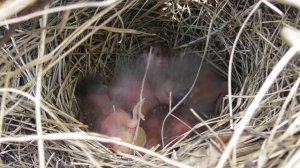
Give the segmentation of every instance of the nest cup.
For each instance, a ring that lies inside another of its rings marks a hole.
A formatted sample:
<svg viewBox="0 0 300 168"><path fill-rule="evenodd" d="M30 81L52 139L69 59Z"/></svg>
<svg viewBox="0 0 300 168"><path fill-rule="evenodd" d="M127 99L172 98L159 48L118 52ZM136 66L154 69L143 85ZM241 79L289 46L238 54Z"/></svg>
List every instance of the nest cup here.
<svg viewBox="0 0 300 168"><path fill-rule="evenodd" d="M242 133L234 149L234 153L227 162L227 166L249 166L280 167L297 165L298 141L297 126L299 122L299 62L297 56L286 59L286 55L290 54L290 48L282 39L286 40L290 45L299 44L299 32L294 28L299 28L299 3L283 4L279 1L275 2L233 1L184 1L134 0L125 2L113 0L103 1L47 1L48 5L37 0L27 0L22 2L16 1L17 6L12 6L12 1L1 2L0 13L1 34L0 89L1 107L0 111L1 131L1 167L27 167L43 165L50 167L85 167L89 166L128 167L167 167L171 166L188 167L216 167L224 149L230 146L228 142L235 130L242 129ZM128 145L132 149L146 154L125 155L113 153L101 144L105 142L122 143L116 139L102 135L84 132L88 127L76 119L78 108L74 93L78 78L88 74L96 74L101 76L105 84L108 84L113 75L114 68L118 58L134 60L141 54L143 46L159 42L166 44L176 51L189 50L200 56L217 69L220 74L226 77L230 76L232 89L229 103L228 95L224 98L221 116L204 122L200 121L197 127L214 123L208 130L191 138L181 140L174 145L165 147L160 151L143 151L139 148ZM249 106L258 96L262 98L256 106ZM263 85L269 85L267 92L259 92ZM267 78L274 70L278 72L273 79ZM293 55L300 49L294 46ZM241 121L246 122L246 127L242 127ZM247 116L253 110L253 115ZM287 60L284 64L282 58Z"/></svg>

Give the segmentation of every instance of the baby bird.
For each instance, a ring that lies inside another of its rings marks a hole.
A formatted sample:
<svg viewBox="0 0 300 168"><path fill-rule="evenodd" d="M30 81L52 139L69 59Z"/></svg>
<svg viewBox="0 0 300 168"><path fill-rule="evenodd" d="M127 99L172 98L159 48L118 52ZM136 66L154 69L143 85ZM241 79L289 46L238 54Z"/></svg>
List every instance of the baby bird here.
<svg viewBox="0 0 300 168"><path fill-rule="evenodd" d="M144 99L144 102L142 106L142 112L144 116L150 110L160 104L168 104L168 92L163 90L168 90L168 83L165 81L167 73L167 69L171 53L171 50L167 47L161 44L153 44L152 46L146 47L140 57L134 62L129 61L125 60L119 60L117 64L114 77L110 85L109 90L109 95L111 99L115 105L128 111L132 111L134 106L141 100ZM148 69L146 68L149 60L149 65ZM164 82L163 86L160 85Z"/></svg>
<svg viewBox="0 0 300 168"><path fill-rule="evenodd" d="M143 91L142 97L144 100L142 112L145 117L145 121L141 121L141 126L145 131L147 135L147 140L146 147L154 146L161 143L162 138L165 142L169 142L189 130L200 122L191 112L190 108L194 109L198 115L204 119L208 119L217 116L219 111L219 106L221 105L223 96L227 93L227 85L226 81L216 74L212 68L208 64L204 62L197 78L197 73L202 60L201 58L191 53L187 53L180 55L172 55L171 49L163 44L157 43L145 48L143 52L136 62L120 61L117 67L115 77L111 85L110 92L111 99L119 107L131 112L133 108L139 101L142 89ZM173 106L179 102L187 93L187 97L179 107L165 120L168 112L167 108L163 108L160 106ZM144 83L143 90L142 88L143 78L147 69L146 77ZM194 81L196 81L194 86L189 94L188 93ZM164 121L163 138L161 132ZM171 91L171 99L169 96ZM148 63L148 69L146 68Z"/></svg>
<svg viewBox="0 0 300 168"><path fill-rule="evenodd" d="M146 148L150 148L155 146L159 144L162 145L162 141L166 144L170 142L179 136L188 131L193 127L193 121L192 123L193 118L195 121L195 118L189 117L184 113L187 112L186 106L182 105L173 112L172 115L167 117L168 111L168 107L166 106L159 105L148 112L144 120L141 121L141 126L145 131L147 135L147 141L145 146ZM161 149L161 145L159 149Z"/></svg>
<svg viewBox="0 0 300 168"><path fill-rule="evenodd" d="M172 50L167 46L161 43L156 43L151 45L144 48L143 53L138 59L137 62L144 67L144 68L146 72L146 67L149 60L149 67L147 73L147 82L153 87L153 91L155 95L159 102L159 103L163 104L168 105L170 100L169 93L171 90L172 84L170 80L168 80L168 73L171 60Z"/></svg>
<svg viewBox="0 0 300 168"><path fill-rule="evenodd" d="M172 92L171 106L173 106L183 99L185 95L187 95L186 99L174 110L170 116L167 116L168 110L150 111L145 117L146 121L141 125L146 130L146 133L151 134L152 142L159 143L161 143L161 135L163 135L163 139L165 144L171 141L189 130L201 121L192 113L190 109L194 109L197 114L204 120L215 117L219 114L223 98L227 92L227 82L214 71L214 69L205 62L203 62L198 77L197 73L202 62L201 57L188 53L187 54L171 57L170 62L163 65L169 70L161 79L161 86L155 86L154 90L164 89L165 94L156 94L159 95L166 95L167 91ZM204 127L194 130L200 133L206 130ZM164 100L159 102L167 104L167 95ZM195 80L195 84L188 95L188 93L194 82ZM164 132L159 136L159 132L161 132L163 126ZM160 75L163 73L158 73L155 75ZM164 117L168 117L164 120L163 120ZM163 88L164 85L168 87ZM161 124L165 121L164 125ZM156 128L153 130L150 128Z"/></svg>
<svg viewBox="0 0 300 168"><path fill-rule="evenodd" d="M132 117L131 114L120 108L114 108L108 96L106 89L102 83L101 79L93 76L89 76L80 80L77 86L76 90L77 100L78 100L80 109L79 118L81 121L89 126L89 130L95 132L114 137L117 137L128 143L132 143L137 125L137 117L134 113ZM141 146L145 145L145 133L142 128L138 128L139 130L138 136L136 139L135 144ZM126 147L114 144L105 144L114 151L117 152L129 153L129 149Z"/></svg>
<svg viewBox="0 0 300 168"><path fill-rule="evenodd" d="M163 44L157 43L144 48L143 53L139 56L135 62L128 61L123 59L118 61L117 64L114 77L109 88L109 96L115 106L128 111L133 111L134 107L141 99L143 100L141 112L145 117L145 121L141 120L141 128L143 128L147 137L145 148L150 148L161 143L161 129L163 120L167 113L166 108L163 106L169 104L169 96L168 94L171 88L170 84L167 78L171 56L171 49Z"/></svg>
<svg viewBox="0 0 300 168"><path fill-rule="evenodd" d="M142 127L147 135L147 139L145 147L149 149L160 144L161 146L162 142L162 133L161 135L162 125L163 121L167 113L166 112L167 108L164 106L159 105L150 110L145 117L145 120L141 120L140 126Z"/></svg>
<svg viewBox="0 0 300 168"><path fill-rule="evenodd" d="M147 82L143 82L143 71L141 66L138 66L131 62L123 60L119 60L116 68L114 77L110 84L109 89L109 96L113 103L116 107L121 108L127 111L132 111L136 104L138 104L140 100L143 100L142 107L142 114L145 115L151 108L155 107L158 103L157 99L153 91L153 87Z"/></svg>
<svg viewBox="0 0 300 168"><path fill-rule="evenodd" d="M219 114L219 109L222 103L223 98L227 92L227 83L222 77L218 75L212 67L208 65L205 61L202 64L202 58L195 55L187 53L185 55L173 58L170 66L169 77L172 83L173 99L175 103L180 101L188 92L192 86L195 80L195 84L190 93L184 101L183 103L189 107L194 109L198 114L206 119L210 118L215 117ZM198 76L197 75L200 66L200 70Z"/></svg>

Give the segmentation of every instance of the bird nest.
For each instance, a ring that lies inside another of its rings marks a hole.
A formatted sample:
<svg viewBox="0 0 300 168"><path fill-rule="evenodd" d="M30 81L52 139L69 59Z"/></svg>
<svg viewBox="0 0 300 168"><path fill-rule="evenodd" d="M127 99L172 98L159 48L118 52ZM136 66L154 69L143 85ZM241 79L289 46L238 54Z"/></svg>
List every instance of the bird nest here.
<svg viewBox="0 0 300 168"><path fill-rule="evenodd" d="M185 167L213 167L217 166L248 167L290 167L299 164L299 98L300 68L296 53L300 50L299 19L299 4L294 1L273 2L265 1L217 1L185 0L180 1L164 0L142 0L120 1L115 0L99 1L74 1L8 0L1 2L0 12L1 36L0 79L1 111L0 115L1 131L1 167L73 167L105 166L112 167L168 167L172 166ZM184 138L173 145L159 150L149 150L123 142L118 139L99 134L88 132L87 126L76 119L78 108L74 93L79 76L92 73L100 75L103 79L104 83L108 84L113 75L116 60L121 58L136 59L143 47L160 41L175 50L190 50L200 55L220 72L224 77L228 77L229 93L224 97L221 116L205 121L200 121L196 127L207 126L207 131L190 138ZM103 142L109 142L130 147L135 153L129 154L115 153L104 147Z"/></svg>

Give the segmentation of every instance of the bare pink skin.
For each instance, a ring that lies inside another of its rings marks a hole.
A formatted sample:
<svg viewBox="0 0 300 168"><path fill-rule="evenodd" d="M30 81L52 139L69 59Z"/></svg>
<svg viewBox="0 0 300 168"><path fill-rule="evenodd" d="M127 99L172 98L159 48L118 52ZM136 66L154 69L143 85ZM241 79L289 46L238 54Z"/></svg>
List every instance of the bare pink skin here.
<svg viewBox="0 0 300 168"><path fill-rule="evenodd" d="M142 56L139 58L140 60L143 64L147 64L148 60L149 60L150 52L151 47L152 47L151 58L152 58L150 61L150 66L154 66L156 68L161 68L167 64L168 64L171 57L171 49L167 46L163 44L159 43L154 43L156 44L153 44L144 48Z"/></svg>
<svg viewBox="0 0 300 168"><path fill-rule="evenodd" d="M145 147L150 149L151 148L158 145L162 145L162 128L164 120L167 115L169 109L165 106L159 106L149 111L145 117L145 120L141 121L141 126L145 131L147 135L147 141ZM197 120L190 115L186 115L187 110L187 106L179 106L179 108L175 110L172 114L179 118L180 120L177 119L172 116L169 116L165 121L164 127L163 138L164 144L166 144L170 142L179 136L190 130L193 125L197 124Z"/></svg>
<svg viewBox="0 0 300 168"><path fill-rule="evenodd" d="M147 135L147 139L145 147L149 149L159 144L161 144L161 131L163 120L166 115L166 112L164 107L159 106L150 110L145 117L145 120L142 120L140 124L141 124L141 126L145 131Z"/></svg>
<svg viewBox="0 0 300 168"><path fill-rule="evenodd" d="M117 137L128 143L132 143L133 141L134 136L137 124L137 121L131 119L131 116L126 112L121 109L115 109L117 110L108 113L108 115L101 116L97 121L97 123L101 123L99 128L98 126L97 128L98 129L93 131L99 132L106 135L114 137ZM112 148L112 150L116 152L129 153L129 148L122 146L121 146L114 144L107 144L108 147Z"/></svg>
<svg viewBox="0 0 300 168"><path fill-rule="evenodd" d="M129 67L133 69L123 69L116 73L115 76L110 85L109 91L109 95L115 105L127 111L131 111L136 104L140 101L140 98L142 87L143 78L145 73L148 60L150 56L151 60L150 59L149 67L143 88L142 98L145 102L143 104L142 109L142 113L145 115L151 109L160 104L168 104L169 95L168 94L170 86L166 83L163 87L157 87L161 85L161 82L165 82L166 72L168 63L170 58L171 52L170 48L158 43L144 48L143 52L136 62L136 67ZM152 47L152 51L150 55L150 47ZM128 71L130 72L125 74L124 71ZM156 75L159 73L161 75Z"/></svg>
<svg viewBox="0 0 300 168"><path fill-rule="evenodd" d="M123 80L112 84L110 90L110 96L114 98L114 103L116 106L126 110L127 111L131 111L135 105L139 102L140 98L142 83L141 81L131 80ZM144 86L143 93L143 97L145 101L142 106L142 113L146 115L146 110L147 111L158 104L158 102L155 96L152 92L152 88L150 87L148 83L147 82Z"/></svg>
<svg viewBox="0 0 300 168"><path fill-rule="evenodd" d="M149 62L150 61L147 78L148 78L147 82L150 83L153 88L153 94L154 92L156 98L158 99L159 103L168 105L170 100L169 93L170 92L172 91L173 85L172 81L168 80L168 74L169 66L171 58L172 51L169 47L161 43L156 43L149 46L145 47L142 55L139 59L142 60L143 63L146 67L148 60ZM150 50L151 46L152 48L152 55L150 55ZM152 58L149 60L149 56Z"/></svg>
<svg viewBox="0 0 300 168"><path fill-rule="evenodd" d="M155 108L161 104L169 104L169 96L168 94L171 89L171 83L165 80L167 70L171 53L171 49L166 46L161 44L154 44L151 46L145 47L141 56L138 59L136 63L142 65L141 72L139 73L135 73L139 76L131 76L127 78L123 75L130 75L133 73L125 73L121 72L117 73L109 88L109 94L114 104L117 107L124 109L127 111L131 111L135 105L139 102L142 85L142 78L145 72L145 69L147 65L149 56L151 57L145 83L143 89L143 96L144 102L142 106L142 114L145 115L145 121L141 121L141 127L144 129L147 136L146 148L151 148L151 147L161 143L161 134L160 132L163 120L166 115L165 111L163 111L159 108ZM163 87L157 87L162 84L159 82L164 82ZM150 47L152 47L152 51L150 56ZM158 72L161 75L157 75Z"/></svg>
<svg viewBox="0 0 300 168"><path fill-rule="evenodd" d="M201 75L198 79L195 86L186 101L186 104L195 110L196 112L204 115L204 119L214 117L218 115L220 111L223 97L227 94L227 83L226 81L222 79L216 74L206 65L204 65L203 68L202 72L199 74Z"/></svg>
<svg viewBox="0 0 300 168"><path fill-rule="evenodd" d="M142 80L150 53L150 46L144 49L142 55L138 58L136 67L134 66L129 69L129 73L122 74L122 71L117 73L109 88L109 92L98 93L97 89L82 97L80 97L81 101L82 119L88 125L90 130L114 137L118 137L127 143L132 143L137 125L138 114L134 107L139 102L142 85ZM184 59L183 65L180 59L171 57L171 49L165 45L157 43L152 45L152 53L148 71L143 90L143 96L144 102L142 106L142 113L145 117L145 121L141 121L141 126L147 135L146 148L150 148L162 143L161 132L162 128L162 124L168 112L167 108L159 108L159 106L168 106L170 101L169 92L176 96L179 91L182 98L188 90L193 79L180 80L180 77L185 77L195 73L195 69L198 59ZM200 121L188 109L193 108L199 115L205 119L216 116L219 112L223 97L227 92L227 83L214 73L209 66L205 65L200 73L195 86L184 102L172 114L177 116L181 121L169 115L166 120L163 139L165 144L177 137L188 131ZM106 144L106 146L117 152L129 153L129 149L118 145L110 144ZM103 88L100 83L98 88ZM172 105L175 105L171 97ZM133 71L138 70L138 72Z"/></svg>
<svg viewBox="0 0 300 168"><path fill-rule="evenodd" d="M165 109L163 110L155 108L161 105L169 105L170 101L169 93L172 92L172 96L176 95L178 91L182 90L184 91L182 97L186 94L194 78L189 79L189 85L186 80L177 80L177 76L173 76L177 72L184 77L196 73L199 59L184 58L184 64L181 66L181 60L176 58L171 58L171 49L164 45L158 43L152 45L152 55L149 55L150 53L150 46L145 48L142 55L136 60L145 68L150 56L151 58L147 75L144 87L143 97L146 101L143 105L142 112L145 116L145 121L141 121L141 126L145 131L148 136L146 147L149 148L158 144L161 144L161 129L163 120L166 116L168 111ZM165 142L169 142L175 138L188 131L200 121L191 113L190 108L192 108L204 119L210 118L217 115L223 98L227 91L226 82L218 77L215 73L211 71L210 67L204 64L198 78L195 86L184 102L172 113L180 119L179 120L171 116L169 116L166 121L164 130L164 138ZM134 105L139 101L142 78L127 80L127 78L123 76L123 80L119 80L111 85L111 90L110 94L114 97L117 103L118 107L122 108L128 111L132 110ZM194 68L190 68L190 66L194 66ZM173 102L173 97L171 99Z"/></svg>
<svg viewBox="0 0 300 168"><path fill-rule="evenodd" d="M113 137L117 137L128 143L132 143L137 127L137 114L132 114L132 115L128 112L119 108L113 108L113 105L110 100L106 93L104 88L98 80L95 84L95 80L87 79L82 83L81 93L79 96L79 100L80 110L79 118L81 121L89 126L89 130ZM118 152L129 153L129 148L114 144L104 144L113 150L113 151ZM91 80L91 83L87 80Z"/></svg>
<svg viewBox="0 0 300 168"><path fill-rule="evenodd" d="M178 102L186 96L183 102L184 105L194 109L198 114L202 115L206 119L217 116L220 111L220 107L222 103L222 99L227 92L227 82L220 76L215 72L215 70L204 61L202 64L198 77L196 76L202 61L202 58L196 55L187 52L184 56L175 57L171 60L169 73L167 78L170 82L170 88L171 88L174 100L174 104ZM187 95L195 80L197 81L188 96Z"/></svg>
<svg viewBox="0 0 300 168"><path fill-rule="evenodd" d="M169 47L161 43L156 43L151 45L144 48L142 56L137 60L146 66L149 56L151 57L147 78L148 78L147 82L151 87L150 91L154 92L154 97L156 97L160 104L168 105L170 101L170 92L172 92L173 96L177 94L177 92L183 88L185 88L185 93L187 93L192 84L192 80L195 78L189 79L189 85L186 80L174 80L174 77L177 78L176 74L180 71L180 75L186 76L191 75L195 75L199 65L200 65L201 59L193 59L199 56L191 56L187 55L184 59L179 59L175 57L171 57L172 51ZM202 103L200 102L208 102L207 106L212 106L212 104L216 103L218 108L221 103L220 102L223 97L227 92L227 82L211 70L213 69L208 64L204 62L198 78L196 84L191 93L186 101L192 107L198 109L197 106L202 107L198 102ZM202 112L209 111L215 114L217 110L212 110L208 107L207 108L203 107L205 109L200 111ZM152 55L150 56L150 49L152 46ZM175 67L172 67L171 62L174 63ZM185 60L183 64L181 64L181 60ZM195 68L190 68L191 65Z"/></svg>
<svg viewBox="0 0 300 168"><path fill-rule="evenodd" d="M107 100L109 100L107 96L97 96L92 95L86 98L88 101L87 106L89 106L89 109L86 109L85 118L84 122L88 125L90 130L96 132L106 135L119 138L128 143L132 143L137 125L137 116L132 117L129 113L119 108L114 109L111 105ZM129 148L113 144L106 144L106 146L112 148L113 151L118 152L129 153Z"/></svg>
<svg viewBox="0 0 300 168"><path fill-rule="evenodd" d="M173 113L179 120L171 116L168 117L165 122L164 141L167 143L186 132L201 121L195 117L190 110L190 108L194 109L197 114L205 120L210 118L215 117L219 114L223 98L227 92L227 82L215 73L212 68L205 61L201 70L194 87L191 92L183 102ZM155 93L160 104L164 104L168 105L170 100L169 93L171 91L174 97L180 91L184 91L180 98L183 98L188 91L195 78L194 77L185 79L185 76L188 76L192 74L196 75L201 60L197 58L195 60L195 56L190 56L192 57L183 58L183 64L182 59L176 58L171 58L172 66L167 62L162 63L164 64L156 63L157 67L161 68L161 72L156 74L151 80L151 82L159 81L158 85L153 85ZM146 130L147 134L151 135L147 144L148 147L154 146L161 143L161 133L160 135L163 119L166 115L167 110L166 110L159 113L151 111L145 116L146 120L141 126ZM204 127L194 130L200 133L207 129ZM165 69L170 70L170 73L164 76L160 74L165 73ZM162 48L158 47L153 50L159 50ZM182 74L183 80L178 79ZM161 51L157 53L164 53Z"/></svg>
<svg viewBox="0 0 300 168"><path fill-rule="evenodd" d="M174 139L190 130L192 127L198 123L198 120L188 111L188 107L184 105L180 105L172 114L176 117L171 116L171 115L166 119L166 123L164 135L165 143L166 144L173 140Z"/></svg>

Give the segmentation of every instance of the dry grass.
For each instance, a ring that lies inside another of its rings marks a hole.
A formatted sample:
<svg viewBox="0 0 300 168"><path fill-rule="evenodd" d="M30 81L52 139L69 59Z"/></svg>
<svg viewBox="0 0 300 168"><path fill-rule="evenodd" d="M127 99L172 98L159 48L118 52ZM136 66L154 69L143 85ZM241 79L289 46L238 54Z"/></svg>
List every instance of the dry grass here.
<svg viewBox="0 0 300 168"><path fill-rule="evenodd" d="M299 4L291 0L284 5L263 0L254 3L246 1L220 1L220 3L191 0L184 1L134 0L125 3L115 0L88 2L63 1L56 0L42 10L20 16L7 18L34 2L34 0L6 1L5 5L16 5L15 12L7 11L7 8L0 7L1 18L7 19L0 21L1 33L14 24L20 24L1 48L0 55L0 99L1 167L62 167L89 167L87 165L119 167L170 167L170 165L181 167L207 167L208 162L211 168L217 166L244 167L296 167L300 164L299 145L299 102L300 66L298 58L300 47L299 36ZM99 73L107 84L111 78L116 60L122 57L133 59L138 55L142 47L153 42L163 42L177 50L189 49L206 59L231 81L233 88L228 88L231 92L224 100L224 106L221 116L207 121L200 121L196 127L203 125L209 126L208 131L166 147L160 151L156 152L127 144L117 139L93 133L85 133L87 127L75 119L78 109L74 95L74 91L79 75L90 73ZM127 146L137 151L135 155L115 154L104 147L100 142L110 142ZM143 152L147 155L141 155L137 152ZM211 128L209 123L215 123ZM13 2L22 4L8 4ZM180 147L177 151L172 149Z"/></svg>

